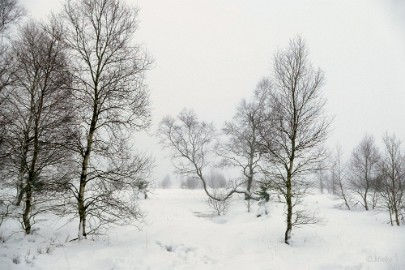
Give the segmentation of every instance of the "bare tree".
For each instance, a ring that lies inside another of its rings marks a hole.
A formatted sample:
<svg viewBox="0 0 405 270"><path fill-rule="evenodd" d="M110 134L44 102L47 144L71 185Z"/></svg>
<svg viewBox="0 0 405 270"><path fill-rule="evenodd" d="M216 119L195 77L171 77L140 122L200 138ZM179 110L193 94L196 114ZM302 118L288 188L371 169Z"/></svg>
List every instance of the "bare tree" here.
<svg viewBox="0 0 405 270"><path fill-rule="evenodd" d="M12 67L11 64L12 60L8 52L9 48L9 43L8 34L10 26L18 22L19 20L25 13L24 9L18 4L17 0L1 0L0 3L0 94L6 86L10 84Z"/></svg>
<svg viewBox="0 0 405 270"><path fill-rule="evenodd" d="M137 28L137 10L129 7L119 0L75 0L66 2L63 15L67 28L66 35L67 43L70 48L72 61L76 64L74 72L75 86L74 93L81 119L81 124L78 129L80 139L76 148L78 155L79 171L78 180L71 187L77 202L77 211L79 218L79 240L87 235L87 221L89 217L93 222L93 228L99 225L131 218L139 218L138 211L132 203L132 198L120 197L118 193L124 187L138 188L145 187L152 160L148 157L141 155L130 157L123 146L127 138L126 130L141 130L147 128L150 124L149 93L144 83L144 73L150 66L151 62L140 46L132 43L133 36Z"/></svg>
<svg viewBox="0 0 405 270"><path fill-rule="evenodd" d="M157 134L163 147L168 148L171 152L174 165L178 174L197 177L201 182L204 190L209 198L219 201L227 200L235 193L243 194L249 196L245 189L239 188L244 182L237 182L225 193L221 197L217 197L209 191L209 184L208 176L206 172L210 170L215 159L216 133L213 125L199 120L193 111L182 110L177 119L167 116L160 123Z"/></svg>
<svg viewBox="0 0 405 270"><path fill-rule="evenodd" d="M24 9L19 5L17 0L1 0L0 3L0 34L2 34L7 31L7 28L11 25L18 21L25 13Z"/></svg>
<svg viewBox="0 0 405 270"><path fill-rule="evenodd" d="M380 155L372 136L366 135L365 136L357 147L353 150L351 158L349 164L349 171L350 175L349 180L350 189L362 199L357 201L366 209L364 210L369 210L370 192L372 197L373 202L378 193L377 188L375 184L377 180L378 174L378 164L380 159ZM373 209L375 206L373 203L372 205Z"/></svg>
<svg viewBox="0 0 405 270"><path fill-rule="evenodd" d="M401 213L401 209L404 205L405 195L405 158L402 154L400 149L401 141L396 138L395 135L390 136L386 135L383 140L384 140L385 152L381 160L380 167L382 179L382 186L381 193L389 212L391 225L394 225L394 218L396 226L400 226Z"/></svg>
<svg viewBox="0 0 405 270"><path fill-rule="evenodd" d="M8 86L12 84L12 75L14 72L13 59L11 56L10 49L6 44L0 41L0 95L0 105L3 103L6 95L5 90L6 90Z"/></svg>
<svg viewBox="0 0 405 270"><path fill-rule="evenodd" d="M336 185L337 186L337 190L336 194L342 199L344 200L345 205L349 211L350 209L350 204L349 206L350 199L347 190L348 189L347 184L347 177L346 168L342 160L342 151L340 146L338 145L336 148L336 153L335 151L331 164L331 175L332 183Z"/></svg>
<svg viewBox="0 0 405 270"><path fill-rule="evenodd" d="M10 37L9 39L10 26L15 25L24 14L25 13L22 7L18 4L17 0L1 0L0 3L0 126L4 127L7 123L7 120L3 112L3 103L7 94L6 90L12 82L12 75L14 71L15 65L13 65L13 58L10 52ZM5 130L3 127L0 131L0 160L2 160L7 154L4 148L3 143L5 134ZM4 165L4 162L0 162L0 170L2 169L2 165Z"/></svg>
<svg viewBox="0 0 405 270"><path fill-rule="evenodd" d="M283 196L286 206L286 220L285 243L289 245L293 226L297 226L316 222L315 216L307 214L301 209L294 209L300 204L302 196L309 184L304 176L315 171L319 162L324 156L325 152L322 147L327 135L327 131L330 121L325 118L323 110L325 102L321 94L321 89L324 79L322 71L312 67L308 59L308 50L300 36L291 40L288 49L280 51L274 57L274 86L268 101L268 122L261 127L261 145L266 163L263 169L272 187Z"/></svg>
<svg viewBox="0 0 405 270"><path fill-rule="evenodd" d="M213 209L218 216L224 215L228 212L230 205L231 201L229 199L223 200L216 200L209 197L208 197L207 201L210 208L211 207ZM214 196L217 198L222 198L227 195L226 194L226 193L223 189L215 188L212 192L213 196Z"/></svg>
<svg viewBox="0 0 405 270"><path fill-rule="evenodd" d="M17 192L15 204L18 207L23 200L22 223L26 234L30 234L33 220L38 213L50 209L49 202L55 192L62 191L68 179L61 169L69 163L71 155L64 145L72 135L71 125L74 118L72 107L71 77L62 36L63 32L59 25L53 24L46 26L31 21L21 28L19 37L13 44L12 54L17 66L13 78L12 90L8 95L3 108L7 118L5 146L8 152L5 164L8 177L16 188Z"/></svg>
<svg viewBox="0 0 405 270"><path fill-rule="evenodd" d="M263 119L263 112L266 98L268 97L271 87L271 83L264 78L257 86L253 100L249 102L244 99L240 104L232 121L226 122L223 131L227 138L225 142L218 144L218 154L224 158L223 163L226 165L240 168L242 175L245 180L246 189L249 196L245 198L247 201L248 212L250 212L251 201L247 198L252 198L252 187L256 180L260 165L261 153L258 143L259 139L259 128Z"/></svg>

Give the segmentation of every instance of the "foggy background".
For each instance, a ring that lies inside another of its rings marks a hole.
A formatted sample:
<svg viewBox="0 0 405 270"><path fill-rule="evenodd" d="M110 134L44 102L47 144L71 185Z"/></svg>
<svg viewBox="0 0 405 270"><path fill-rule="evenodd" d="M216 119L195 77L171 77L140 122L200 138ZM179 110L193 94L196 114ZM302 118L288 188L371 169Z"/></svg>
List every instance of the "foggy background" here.
<svg viewBox="0 0 405 270"><path fill-rule="evenodd" d="M153 124L148 134L138 134L134 137L138 149L151 153L157 159L154 177L158 182L167 174L173 171L170 160L160 148L157 139L152 137L160 120L167 114L176 115L184 108L192 108L201 119L215 123L218 129L222 127L223 122L231 119L239 102L244 98L250 98L257 83L263 77L271 74L273 56L276 51L287 46L290 38L298 34L302 35L310 51L309 58L315 67L320 67L325 73L326 83L323 89L327 100L327 114L334 118L327 146L333 147L337 143L342 145L344 153L348 155L366 133L373 135L379 144L385 132L396 134L401 140L405 139L405 2L398 0L329 0L274 1L264 0L245 1L241 0L146 0L128 1L139 7L139 26L136 42L141 43L155 60L154 68L148 72L146 80L151 90ZM61 7L61 3L53 0L22 0L21 2L33 18L43 18Z"/></svg>

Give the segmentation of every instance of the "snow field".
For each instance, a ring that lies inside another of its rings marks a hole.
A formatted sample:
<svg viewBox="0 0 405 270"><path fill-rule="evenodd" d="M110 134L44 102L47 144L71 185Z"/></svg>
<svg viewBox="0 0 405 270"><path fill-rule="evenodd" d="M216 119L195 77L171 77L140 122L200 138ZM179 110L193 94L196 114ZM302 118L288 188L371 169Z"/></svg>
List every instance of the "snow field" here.
<svg viewBox="0 0 405 270"><path fill-rule="evenodd" d="M7 240L0 244L0 269L134 269L138 270L167 269L230 269L234 270L251 269L313 269L326 270L349 269L405 269L405 227L391 227L388 223L388 214L381 212L347 211L338 207L342 202L330 195L310 194L305 198L304 203L309 209L315 210L322 221L315 225L309 225L293 229L292 245L288 246L283 243L284 227L283 205L275 202L270 202L268 216L256 218L255 213L257 206L253 207L252 213L248 213L242 200L235 198L227 215L218 217L213 214L213 210L207 206L205 193L200 190L190 190L171 189L167 190L155 190L148 200L142 201L140 206L146 213L145 222L139 231L136 226L128 226L111 229L108 235L95 240L67 241L75 237L77 224L74 222L64 226L66 220L59 220L55 217L48 215L45 221L38 223L39 230L32 236L25 237L20 233L10 233L17 230L16 225L9 225L2 228L1 235Z"/></svg>

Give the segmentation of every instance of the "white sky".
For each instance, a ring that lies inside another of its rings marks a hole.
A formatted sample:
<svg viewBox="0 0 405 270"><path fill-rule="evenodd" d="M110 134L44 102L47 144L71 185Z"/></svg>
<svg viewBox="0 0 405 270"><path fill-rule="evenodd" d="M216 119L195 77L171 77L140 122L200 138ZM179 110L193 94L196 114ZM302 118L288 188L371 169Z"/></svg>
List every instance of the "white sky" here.
<svg viewBox="0 0 405 270"><path fill-rule="evenodd" d="M223 122L232 118L236 106L242 98L249 98L258 81L271 73L272 58L277 49L286 47L290 38L299 33L306 40L314 66L319 67L325 72L326 82L324 89L328 102L328 114L335 117L328 143L331 147L339 142L347 155L366 133L373 134L379 142L385 132L393 132L405 142L405 1L396 0L239 0L126 0L141 8L139 15L140 27L136 39L145 46L155 61L154 68L146 75L151 91L151 99L153 106L153 126L150 133L154 133L161 118L167 114L175 115L185 107L194 109L202 119L214 122L219 129ZM166 154L161 151L156 139L143 135L137 137L139 148L154 154L157 164L154 177L159 180L172 171L170 160L164 158ZM57 10L61 3L53 0L20 0L34 18L40 18L49 13L51 9Z"/></svg>

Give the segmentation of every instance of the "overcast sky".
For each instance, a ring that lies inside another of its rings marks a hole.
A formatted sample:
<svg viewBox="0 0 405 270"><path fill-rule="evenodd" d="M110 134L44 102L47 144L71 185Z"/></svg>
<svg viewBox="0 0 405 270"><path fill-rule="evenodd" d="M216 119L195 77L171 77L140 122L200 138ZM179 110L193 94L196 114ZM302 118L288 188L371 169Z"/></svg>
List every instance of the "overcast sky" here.
<svg viewBox="0 0 405 270"><path fill-rule="evenodd" d="M154 133L161 118L167 114L175 115L185 107L194 109L202 119L214 122L219 129L224 121L232 118L236 106L242 98L249 98L260 78L271 74L273 56L276 51L287 47L289 39L299 34L304 38L310 51L310 58L314 66L319 67L325 72L326 83L323 89L327 98L327 114L335 117L327 145L334 146L338 141L347 155L366 133L371 134L379 141L385 132L394 133L405 142L405 1L397 0L278 0L143 0L127 1L140 7L139 19L140 23L136 38L137 42L142 43L155 60L154 68L147 74L147 81L151 90L151 99L153 107L153 126L149 133ZM157 162L155 177L158 181L172 171L170 162L161 151L156 139L143 135L137 137L140 148L153 154ZM60 3L54 0L22 0L30 15L40 19L60 7Z"/></svg>

